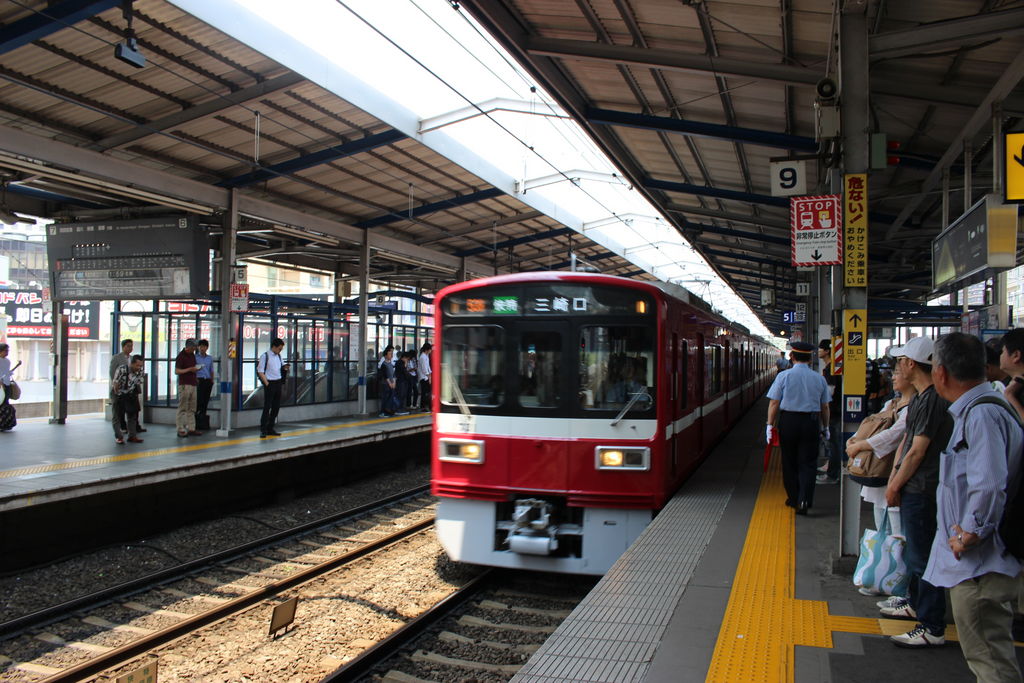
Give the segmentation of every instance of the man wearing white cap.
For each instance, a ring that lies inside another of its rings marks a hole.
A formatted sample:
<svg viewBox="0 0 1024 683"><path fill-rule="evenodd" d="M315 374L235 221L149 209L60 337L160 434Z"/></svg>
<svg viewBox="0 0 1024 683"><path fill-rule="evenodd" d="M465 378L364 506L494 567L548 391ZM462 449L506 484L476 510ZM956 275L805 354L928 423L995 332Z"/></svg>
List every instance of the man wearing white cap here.
<svg viewBox="0 0 1024 683"><path fill-rule="evenodd" d="M878 603L883 616L917 619L919 623L909 632L889 638L896 646L911 648L924 648L943 645L945 626L945 591L923 579L937 525L936 494L939 477L940 455L948 443L952 429L952 418L948 412L950 403L937 394L932 382L933 341L926 337L914 337L901 347L893 347L890 352L902 373L918 391L907 409L906 433L897 450L897 458L885 493L889 507L899 507L907 546L903 556L910 578L909 599L894 597Z"/></svg>

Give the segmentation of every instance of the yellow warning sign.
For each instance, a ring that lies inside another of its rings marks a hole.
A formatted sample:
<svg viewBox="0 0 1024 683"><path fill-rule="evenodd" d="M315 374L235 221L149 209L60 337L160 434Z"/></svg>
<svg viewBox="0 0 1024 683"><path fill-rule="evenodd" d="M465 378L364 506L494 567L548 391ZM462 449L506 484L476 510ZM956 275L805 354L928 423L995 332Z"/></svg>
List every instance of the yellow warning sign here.
<svg viewBox="0 0 1024 683"><path fill-rule="evenodd" d="M863 309L843 309L843 347L844 351L843 390L844 395L855 396L863 396L866 392L867 328L867 311Z"/></svg>
<svg viewBox="0 0 1024 683"><path fill-rule="evenodd" d="M868 187L867 174L845 174L844 179L844 201L842 214L844 219L844 281L846 287L867 287L868 245Z"/></svg>
<svg viewBox="0 0 1024 683"><path fill-rule="evenodd" d="M1005 155L1004 174L1005 200L1012 202L1024 202L1024 132L1005 133Z"/></svg>

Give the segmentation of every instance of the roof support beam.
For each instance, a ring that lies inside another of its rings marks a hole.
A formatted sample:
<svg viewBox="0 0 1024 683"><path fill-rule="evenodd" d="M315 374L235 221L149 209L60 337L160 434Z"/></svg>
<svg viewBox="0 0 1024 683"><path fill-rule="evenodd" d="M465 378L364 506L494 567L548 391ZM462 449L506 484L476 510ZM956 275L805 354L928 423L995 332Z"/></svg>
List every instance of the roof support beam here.
<svg viewBox="0 0 1024 683"><path fill-rule="evenodd" d="M642 114L597 108L589 108L586 112L587 119L592 123L610 125L617 125L650 130L672 132L692 136L713 138L791 150L814 152L818 151L818 143L812 138L734 126Z"/></svg>
<svg viewBox="0 0 1024 683"><path fill-rule="evenodd" d="M779 237L762 233L750 232L704 224L687 223L686 228L702 233L716 234L754 241L763 243L784 245L789 248L791 239L788 237Z"/></svg>
<svg viewBox="0 0 1024 683"><path fill-rule="evenodd" d="M886 232L886 239L891 239L903 226L928 195L938 184L941 179L943 170L949 167L963 153L964 140L971 140L980 130L991 122L993 104L1001 101L1015 89L1024 75L1024 51L1020 51L1007 67L959 133L955 136L950 145L921 186L919 193L907 201Z"/></svg>
<svg viewBox="0 0 1024 683"><path fill-rule="evenodd" d="M199 182L54 140L40 137L12 127L0 126L0 151L26 159L30 159L60 168L73 170L84 180L96 180L98 191L103 191L103 183L111 183L208 207L212 211L225 210L228 205L229 190ZM330 236L349 244L362 244L364 230L338 221L289 208L278 203L238 194L238 213L272 223L299 228ZM370 240L371 248L403 256L417 263L430 263L459 269L464 260L449 253L428 249L408 241L372 233ZM494 265L474 260L465 260L469 272L480 275L494 274ZM40 166L42 172L48 166Z"/></svg>
<svg viewBox="0 0 1024 683"><path fill-rule="evenodd" d="M668 202L663 205L669 212L684 214L692 214L737 223L776 228L789 231L791 227L788 220L771 218L764 216L748 215L703 208L704 207L683 205L675 202Z"/></svg>
<svg viewBox="0 0 1024 683"><path fill-rule="evenodd" d="M872 35L868 38L869 54L872 59L891 58L952 47L961 47L971 43L1021 33L1024 29L1024 7L925 24L913 28Z"/></svg>
<svg viewBox="0 0 1024 683"><path fill-rule="evenodd" d="M704 248L700 251L706 255L741 260L779 268L783 268L792 269L791 263L773 259L768 259L730 251L724 251Z"/></svg>
<svg viewBox="0 0 1024 683"><path fill-rule="evenodd" d="M701 186L693 184L659 180L648 177L643 180L643 185L648 188L700 196L708 196L753 204L760 204L779 207L788 209L790 203L788 199L784 198L712 187Z"/></svg>
<svg viewBox="0 0 1024 683"><path fill-rule="evenodd" d="M371 228L399 221L412 219L419 216L502 196L506 193L494 187L415 207L411 211L396 210L388 214L365 220L355 224L361 228ZM482 249L481 254L488 249Z"/></svg>
<svg viewBox="0 0 1024 683"><path fill-rule="evenodd" d="M803 67L772 63L759 63L753 60L714 58L703 54L656 48L648 49L575 40L544 38L531 35L526 42L526 50L534 56L589 60L668 70L720 74L807 85L813 85L826 74L822 71Z"/></svg>
<svg viewBox="0 0 1024 683"><path fill-rule="evenodd" d="M62 0L0 29L0 55L4 54L40 39L85 19L122 4L120 0Z"/></svg>
<svg viewBox="0 0 1024 683"><path fill-rule="evenodd" d="M281 175L286 175L351 156L402 140L408 137L403 133L392 128L383 132L370 135L272 165L222 181L217 186L230 188L246 186L274 178Z"/></svg>
<svg viewBox="0 0 1024 683"><path fill-rule="evenodd" d="M825 75L823 71L798 66L738 59L714 58L705 55L658 48L648 49L622 45L610 45L573 40L531 37L526 40L526 50L531 56L596 61L617 64L624 64L656 69L752 78L779 82L792 85L813 86ZM980 89L967 87L951 88L911 82L904 78L875 76L871 81L871 91L875 94L934 102L947 105L975 107L985 94Z"/></svg>
<svg viewBox="0 0 1024 683"><path fill-rule="evenodd" d="M104 150L124 145L230 108L265 95L294 86L304 81L303 77L293 72L282 75L233 92L215 97L207 101L184 110L104 138L89 146L89 149Z"/></svg>
<svg viewBox="0 0 1024 683"><path fill-rule="evenodd" d="M492 247L478 247L471 249L455 252L456 256L465 257L504 249L545 239L554 238L569 234L574 234L577 232L570 228L559 228L505 240L497 243Z"/></svg>

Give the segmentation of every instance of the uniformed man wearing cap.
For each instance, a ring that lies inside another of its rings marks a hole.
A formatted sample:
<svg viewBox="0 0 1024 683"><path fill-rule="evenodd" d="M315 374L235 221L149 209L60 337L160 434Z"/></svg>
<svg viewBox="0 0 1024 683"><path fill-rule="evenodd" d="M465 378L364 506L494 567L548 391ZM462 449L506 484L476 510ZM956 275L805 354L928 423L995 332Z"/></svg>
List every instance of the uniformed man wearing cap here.
<svg viewBox="0 0 1024 683"><path fill-rule="evenodd" d="M777 426L782 454L783 480L787 495L786 505L796 508L797 514L806 514L813 503L819 435L823 431L828 435L830 394L824 377L810 368L809 363L815 347L807 342L792 342L790 356L793 366L791 370L778 374L767 394L770 401L768 412L766 435L770 443Z"/></svg>

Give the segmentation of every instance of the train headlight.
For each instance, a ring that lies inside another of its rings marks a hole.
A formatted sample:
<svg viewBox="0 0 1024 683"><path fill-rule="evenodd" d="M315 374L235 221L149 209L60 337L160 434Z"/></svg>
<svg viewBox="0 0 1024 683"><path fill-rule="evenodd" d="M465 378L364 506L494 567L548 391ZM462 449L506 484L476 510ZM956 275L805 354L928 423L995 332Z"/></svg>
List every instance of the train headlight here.
<svg viewBox="0 0 1024 683"><path fill-rule="evenodd" d="M441 439L439 443L439 460L443 461L482 464L484 460L484 442L480 441L463 439Z"/></svg>
<svg viewBox="0 0 1024 683"><path fill-rule="evenodd" d="M631 447L599 446L595 448L596 468L604 470L650 470L650 449L645 447Z"/></svg>

